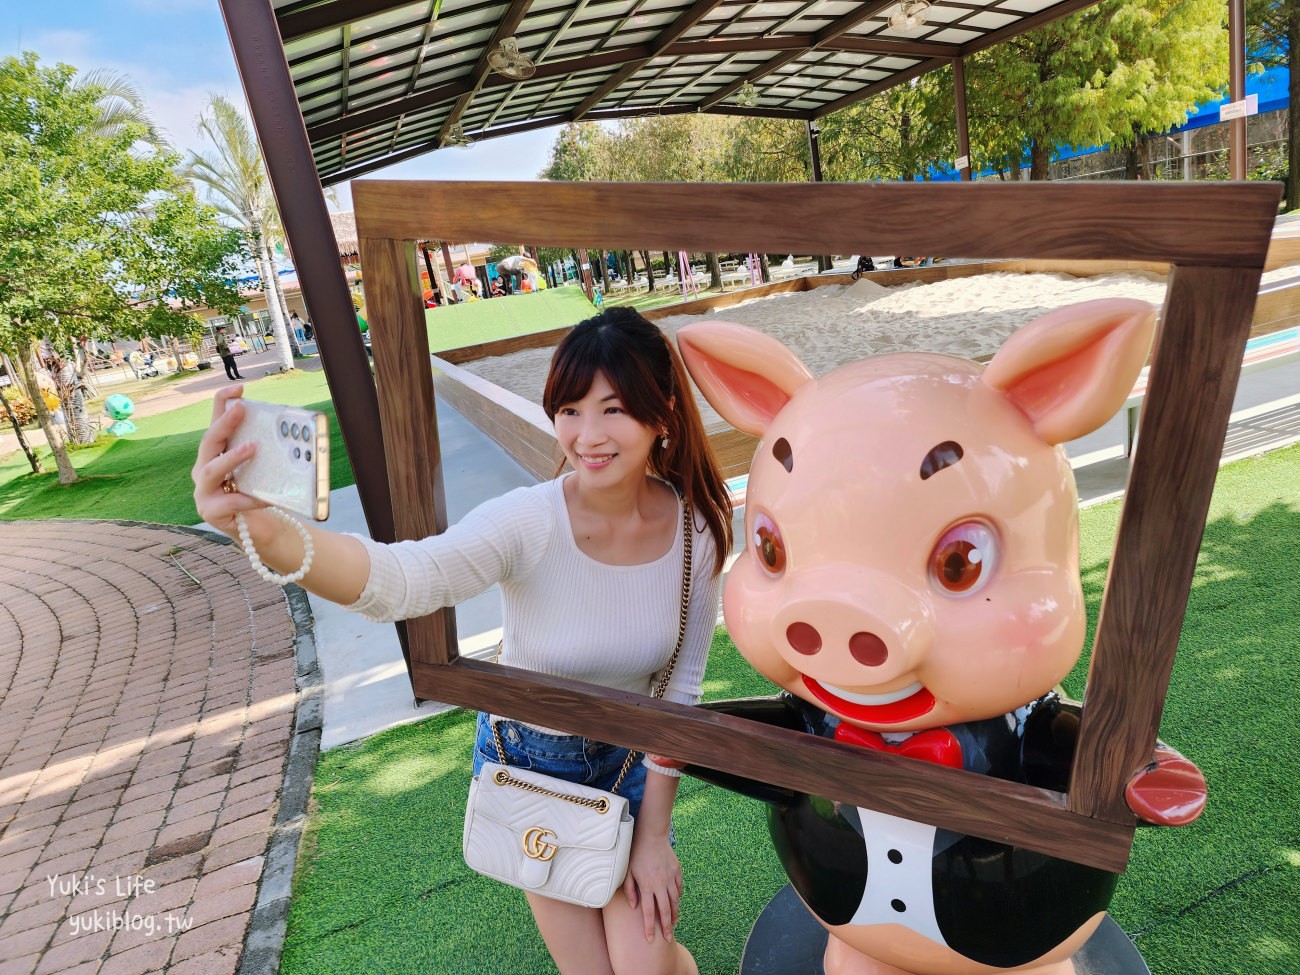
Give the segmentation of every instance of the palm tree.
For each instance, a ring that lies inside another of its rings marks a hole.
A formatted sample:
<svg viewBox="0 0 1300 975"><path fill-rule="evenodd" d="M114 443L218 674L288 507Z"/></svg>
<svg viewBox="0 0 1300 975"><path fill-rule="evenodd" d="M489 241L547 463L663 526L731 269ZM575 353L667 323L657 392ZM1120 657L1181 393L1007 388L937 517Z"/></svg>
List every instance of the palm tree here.
<svg viewBox="0 0 1300 975"><path fill-rule="evenodd" d="M111 136L117 134L127 125L142 126L145 134L142 141L159 149L170 149L170 143L159 129L144 103L143 97L128 77L107 69L96 69L78 77L74 84L79 88L97 88L99 93L98 103L99 117L92 130L94 134Z"/></svg>
<svg viewBox="0 0 1300 975"><path fill-rule="evenodd" d="M287 322L282 312L283 300L273 262L271 244L280 227L270 184L258 145L248 122L238 108L221 96L212 95L198 123L198 131L214 144L215 154L191 153L185 176L207 188L210 203L245 232L263 284L274 330L281 371L294 369Z"/></svg>

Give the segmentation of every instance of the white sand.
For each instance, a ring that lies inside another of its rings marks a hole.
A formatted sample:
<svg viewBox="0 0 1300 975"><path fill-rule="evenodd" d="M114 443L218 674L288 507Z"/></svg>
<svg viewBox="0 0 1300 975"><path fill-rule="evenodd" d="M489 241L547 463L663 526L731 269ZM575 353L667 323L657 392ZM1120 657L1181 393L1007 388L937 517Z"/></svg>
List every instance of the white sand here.
<svg viewBox="0 0 1300 975"><path fill-rule="evenodd" d="M935 351L973 359L992 355L1013 331L1042 314L1065 305L1105 297L1128 297L1146 300L1158 307L1165 299L1165 276L1144 272L1128 272L1078 278L1060 273L1037 274L989 273L939 282L885 287L865 278L849 286L829 285L802 292L763 297L701 316L677 315L656 322L668 335L697 320L721 320L747 325L773 336L792 349L816 376L871 354L900 351ZM462 367L533 402L539 403L553 348L529 350L470 362ZM1262 283L1296 276L1296 266L1265 273ZM698 396L706 427L718 420L717 414Z"/></svg>

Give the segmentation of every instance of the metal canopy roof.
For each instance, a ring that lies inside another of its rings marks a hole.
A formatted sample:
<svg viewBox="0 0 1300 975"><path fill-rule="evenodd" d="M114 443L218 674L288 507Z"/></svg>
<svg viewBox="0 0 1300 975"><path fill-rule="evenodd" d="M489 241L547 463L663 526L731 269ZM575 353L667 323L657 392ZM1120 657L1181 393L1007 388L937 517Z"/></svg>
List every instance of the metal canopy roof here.
<svg viewBox="0 0 1300 975"><path fill-rule="evenodd" d="M327 185L442 147L455 126L479 140L575 121L698 112L811 121L969 54L1092 4L1094 0L935 0L922 27L904 33L889 26L896 0L466 0L274 0L275 13L318 172ZM490 70L487 55L509 36L538 67L530 79L515 82ZM758 100L746 108L735 97L746 83L752 84Z"/></svg>

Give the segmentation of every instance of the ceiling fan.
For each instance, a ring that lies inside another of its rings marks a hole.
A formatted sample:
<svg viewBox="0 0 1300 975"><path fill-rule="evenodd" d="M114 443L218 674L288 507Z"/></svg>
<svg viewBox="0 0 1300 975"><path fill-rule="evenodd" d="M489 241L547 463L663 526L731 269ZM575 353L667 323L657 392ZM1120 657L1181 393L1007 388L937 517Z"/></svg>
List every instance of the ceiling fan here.
<svg viewBox="0 0 1300 975"><path fill-rule="evenodd" d="M488 65L492 71L512 80L521 81L529 78L536 72L536 66L530 58L519 50L517 39L512 36L501 40L496 48L488 54Z"/></svg>
<svg viewBox="0 0 1300 975"><path fill-rule="evenodd" d="M443 145L467 148L474 144L474 140L465 133L463 127L460 123L455 123L449 130L444 140Z"/></svg>
<svg viewBox="0 0 1300 975"><path fill-rule="evenodd" d="M932 5L931 0L904 0L888 19L889 26L900 32L906 32L917 29L926 24L928 12Z"/></svg>

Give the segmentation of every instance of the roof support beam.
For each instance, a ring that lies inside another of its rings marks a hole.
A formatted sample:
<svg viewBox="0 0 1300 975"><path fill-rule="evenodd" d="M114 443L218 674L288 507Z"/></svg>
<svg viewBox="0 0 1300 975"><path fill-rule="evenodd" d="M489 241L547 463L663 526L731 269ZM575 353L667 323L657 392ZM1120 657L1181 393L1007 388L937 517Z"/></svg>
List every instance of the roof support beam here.
<svg viewBox="0 0 1300 975"><path fill-rule="evenodd" d="M343 27L342 33L341 66L341 84L339 98L339 107L343 115L347 113L348 104L351 66L351 38L352 28L350 23ZM340 145L341 159L346 162L348 147L347 139L343 138Z"/></svg>
<svg viewBox="0 0 1300 975"><path fill-rule="evenodd" d="M291 75L282 51L273 10L268 0L220 0L221 10L277 206L298 269L303 296L315 327L328 384L339 402L348 402L338 419L347 453L354 468L359 497L372 538L391 542L396 536L377 395L340 263L335 238L296 101ZM405 622L396 625L404 656L410 663Z"/></svg>
<svg viewBox="0 0 1300 975"><path fill-rule="evenodd" d="M711 114L780 119L802 121L810 119L812 114L808 111L789 109L742 109L731 106L723 106L714 110ZM589 119L598 121L642 117L647 116L645 107L601 110L590 113ZM653 115L695 114L698 107L691 105L680 105L654 109Z"/></svg>
<svg viewBox="0 0 1300 975"><path fill-rule="evenodd" d="M389 103L308 127L307 132L313 143L334 136L367 128L429 106L458 97L469 90L468 82L461 80L436 87L397 102Z"/></svg>
<svg viewBox="0 0 1300 975"><path fill-rule="evenodd" d="M958 176L961 181L973 181L973 176L969 156L970 151L968 127L968 118L966 101L967 89L965 78L964 59L955 57L952 61L956 129L958 148ZM960 160L965 160L965 165L960 165Z"/></svg>
<svg viewBox="0 0 1300 975"><path fill-rule="evenodd" d="M278 18L281 40L286 44L300 37L339 27L408 5L411 0L352 0L345 4L334 3L315 6Z"/></svg>
<svg viewBox="0 0 1300 975"><path fill-rule="evenodd" d="M468 80L471 89L459 97L439 129L437 141L439 149L443 146L453 126L459 123L473 98L483 85L490 72L489 57L503 39L512 37L527 13L533 0L514 0L499 22Z"/></svg>
<svg viewBox="0 0 1300 975"><path fill-rule="evenodd" d="M747 73L746 75L716 92L700 104L701 111L710 111L715 105L729 97L746 84L765 76L798 59L813 50L818 50L864 22L889 5L894 0L870 0L857 10L838 19L812 36L812 43L806 48L779 55Z"/></svg>
<svg viewBox="0 0 1300 975"><path fill-rule="evenodd" d="M887 56L954 57L960 49L958 45L932 42L882 39L863 37L848 37L838 39L821 45L821 50L848 53L857 53Z"/></svg>
<svg viewBox="0 0 1300 975"><path fill-rule="evenodd" d="M421 70L426 57L433 30L437 22L438 5L435 5L432 13L423 30L417 56L411 70L411 75L403 96L405 98L410 96L418 83ZM402 125L405 119L404 115L398 118L390 145L390 151L400 135Z"/></svg>
<svg viewBox="0 0 1300 975"><path fill-rule="evenodd" d="M959 55L965 57L1001 42L1094 5L1098 0L1064 0L1062 2L1009 24L984 36L961 45Z"/></svg>
<svg viewBox="0 0 1300 975"><path fill-rule="evenodd" d="M459 98L471 91L466 80L460 80L417 93L408 92L400 99L309 127L308 132L313 142L397 118L440 102ZM817 41L813 33L739 39L675 42L664 47L659 53L671 57L705 56L727 53L790 51L801 53L812 50ZM533 79L543 79L616 64L635 70L656 56L652 45L637 45L607 51L594 55L539 64ZM930 58L956 56L960 48L956 45L857 38L840 38L820 45L823 50L856 53ZM479 90L508 86L517 87L517 82L495 80L490 74ZM629 71L608 89L622 83L633 71Z"/></svg>
<svg viewBox="0 0 1300 975"><path fill-rule="evenodd" d="M533 58L534 62L539 64L545 61L554 47L558 44L574 21L586 8L590 0L581 0L572 6L559 26L552 31L545 45ZM488 128L492 125L500 113L509 103L519 90L520 83L515 82L509 91L489 118L487 122Z"/></svg>
<svg viewBox="0 0 1300 975"><path fill-rule="evenodd" d="M462 79L417 93L396 101L384 103L356 113L309 126L308 133L313 142L338 134L375 125L436 104L458 98L471 90L468 80ZM645 57L648 46L636 46L576 59L568 59L539 65L531 80L539 80L557 76L571 75L586 70L622 63L631 58ZM516 85L513 81L494 82L490 80L483 84L480 90Z"/></svg>
<svg viewBox="0 0 1300 975"><path fill-rule="evenodd" d="M645 64L661 54L720 4L723 0L698 0L695 4L668 27L651 43L649 54L645 57L628 63L594 91L569 113L568 121L575 122L587 115L610 92L615 90Z"/></svg>
<svg viewBox="0 0 1300 975"><path fill-rule="evenodd" d="M426 154L437 148L436 142L427 141L375 160L368 161L322 176L322 185L329 186L344 182L393 165L399 162ZM567 115L556 115L498 127L489 131L477 131L469 134L477 138L495 138L564 125L567 120ZM813 118L810 111L778 109L741 109L731 106L721 106L713 110L713 114L805 121ZM589 118L593 121L640 117L646 114L645 109L611 109L590 113ZM660 115L693 114L696 110L695 106L670 106L654 113Z"/></svg>
<svg viewBox="0 0 1300 975"><path fill-rule="evenodd" d="M951 62L951 58L937 58L920 62L912 67L896 73L857 92L852 93L816 109L816 117L821 118L893 87L903 82L937 69Z"/></svg>

